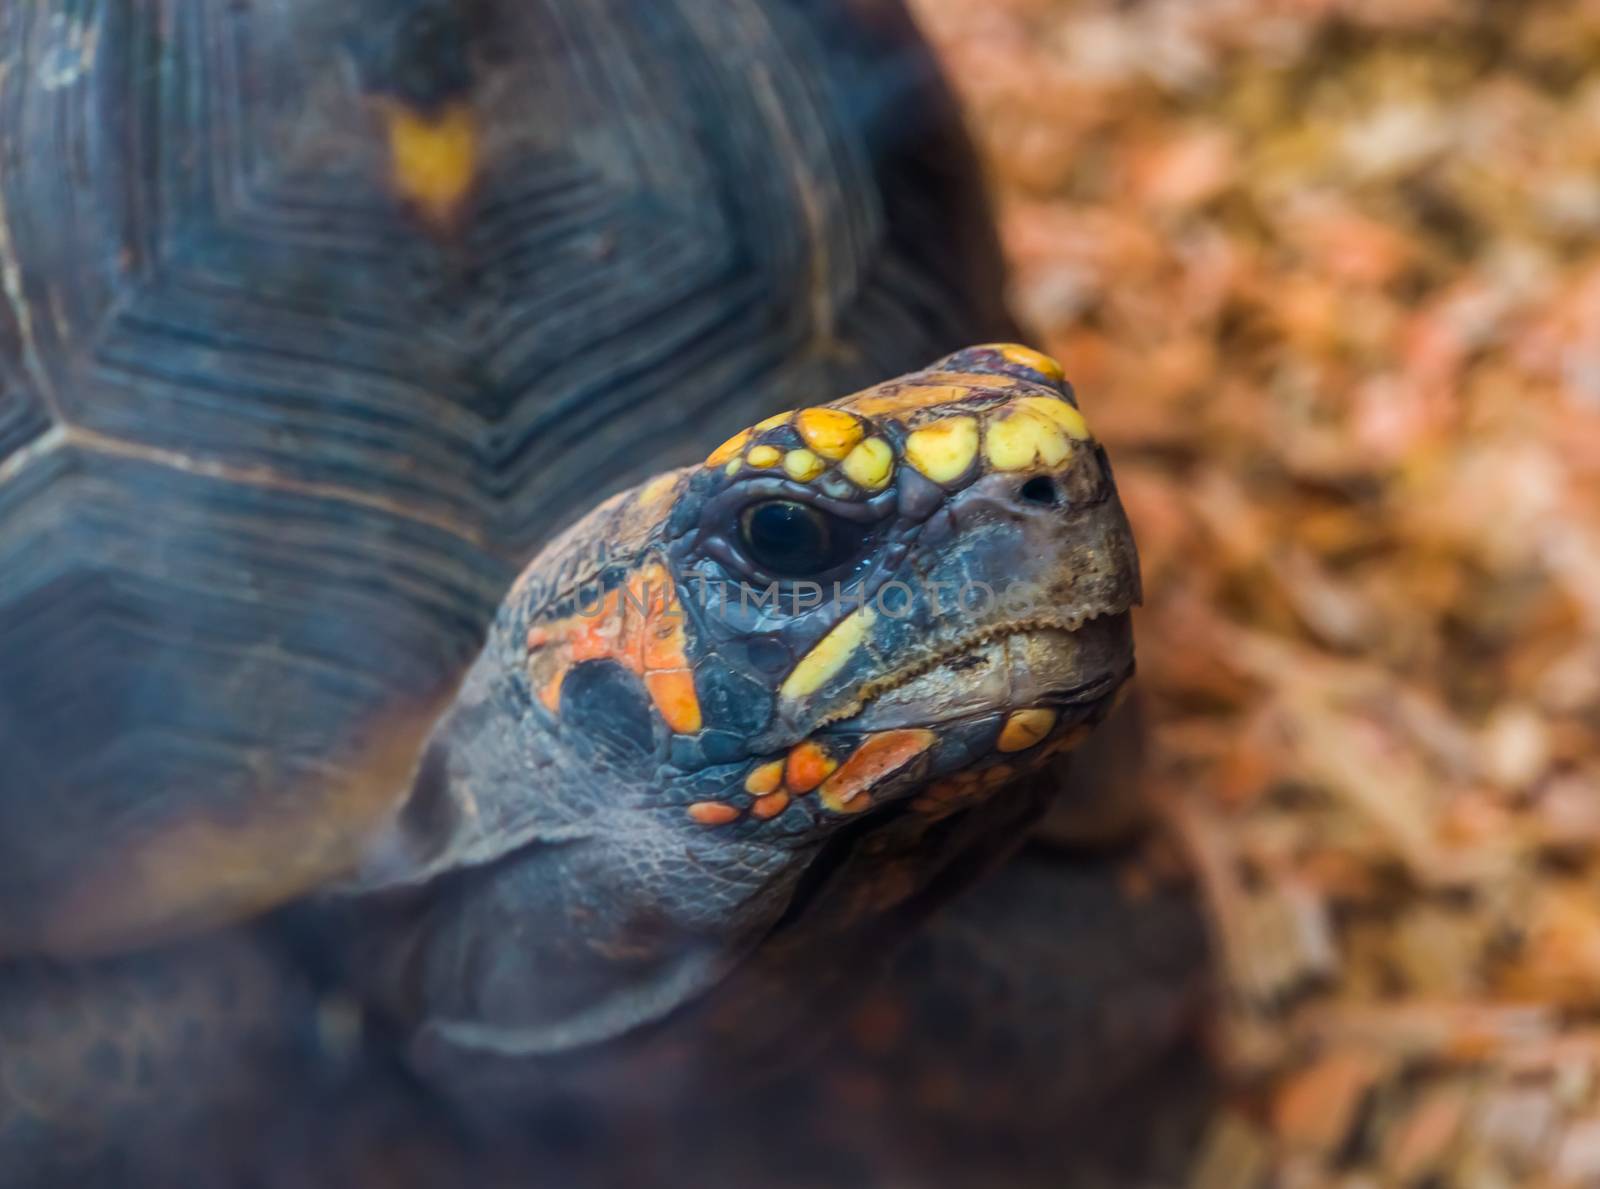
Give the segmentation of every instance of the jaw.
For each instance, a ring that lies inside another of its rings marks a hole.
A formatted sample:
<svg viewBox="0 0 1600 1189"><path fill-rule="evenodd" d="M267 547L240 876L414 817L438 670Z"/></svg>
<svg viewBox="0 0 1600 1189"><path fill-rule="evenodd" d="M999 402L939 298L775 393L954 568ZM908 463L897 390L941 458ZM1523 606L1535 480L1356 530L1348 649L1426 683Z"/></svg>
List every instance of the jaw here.
<svg viewBox="0 0 1600 1189"><path fill-rule="evenodd" d="M1033 708L1054 710L1063 726L1079 725L1111 698L1133 671L1133 655L1127 614L1097 618L1071 628L1025 622L993 628L951 650L906 667L869 690L864 708L848 719L830 726L829 732L889 730L916 727L939 729Z"/></svg>

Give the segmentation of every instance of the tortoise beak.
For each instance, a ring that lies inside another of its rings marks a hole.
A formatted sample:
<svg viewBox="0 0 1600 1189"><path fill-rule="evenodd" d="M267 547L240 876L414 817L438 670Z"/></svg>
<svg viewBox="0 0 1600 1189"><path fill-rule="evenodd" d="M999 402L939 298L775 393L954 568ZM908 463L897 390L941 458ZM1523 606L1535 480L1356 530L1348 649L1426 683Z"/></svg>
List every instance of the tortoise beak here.
<svg viewBox="0 0 1600 1189"><path fill-rule="evenodd" d="M1093 619L1074 630L1028 626L988 633L965 650L953 654L872 699L857 715L829 727L829 731L873 731L938 725L1025 707L1047 707L1058 711L1063 721L1085 721L1112 698L1133 672L1133 648L1127 612Z"/></svg>

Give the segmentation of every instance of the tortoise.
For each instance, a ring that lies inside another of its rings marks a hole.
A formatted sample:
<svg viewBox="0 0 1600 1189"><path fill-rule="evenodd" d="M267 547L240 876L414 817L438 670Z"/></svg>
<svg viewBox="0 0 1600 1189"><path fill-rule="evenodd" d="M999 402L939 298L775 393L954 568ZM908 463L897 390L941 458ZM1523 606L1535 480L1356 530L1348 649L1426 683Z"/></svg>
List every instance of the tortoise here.
<svg viewBox="0 0 1600 1189"><path fill-rule="evenodd" d="M726 1086L791 1044L826 986L842 1019L853 992L835 955L870 971L944 903L1026 843L1060 781L1049 758L1082 740L1130 677L1137 560L1109 468L1056 361L1014 342L978 170L938 71L895 0L29 0L0 9L0 918L0 1179L30 1184L70 1157L75 1176L135 1180L144 1159L235 1159L200 1142L236 1104L259 1132L263 1098L314 1100L303 1041L335 992L413 1081L442 1089L460 1118L526 1120L602 1100L629 1126L661 1114L666 1083Z"/></svg>

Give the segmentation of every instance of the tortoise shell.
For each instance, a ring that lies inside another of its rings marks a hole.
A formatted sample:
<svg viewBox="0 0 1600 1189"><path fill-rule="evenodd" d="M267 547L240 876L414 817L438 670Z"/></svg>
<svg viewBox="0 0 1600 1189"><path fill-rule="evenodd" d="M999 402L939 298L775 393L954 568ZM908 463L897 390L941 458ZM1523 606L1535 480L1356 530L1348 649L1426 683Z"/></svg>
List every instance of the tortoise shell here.
<svg viewBox="0 0 1600 1189"><path fill-rule="evenodd" d="M995 256L970 154L938 76L898 3L861 0L36 0L0 6L0 953L112 950L282 903L341 869L405 784L421 737L472 656L519 562L584 504L695 453L763 413L859 387L1005 329Z"/></svg>

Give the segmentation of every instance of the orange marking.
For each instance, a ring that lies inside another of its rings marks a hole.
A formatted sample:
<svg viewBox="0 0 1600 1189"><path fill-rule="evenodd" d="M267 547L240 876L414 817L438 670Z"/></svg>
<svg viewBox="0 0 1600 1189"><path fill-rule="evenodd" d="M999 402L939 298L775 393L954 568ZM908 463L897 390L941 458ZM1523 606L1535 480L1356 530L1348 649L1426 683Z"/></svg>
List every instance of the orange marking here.
<svg viewBox="0 0 1600 1189"><path fill-rule="evenodd" d="M768 820L782 813L792 803L789 793L785 791L779 791L757 799L751 809L752 816L759 820Z"/></svg>
<svg viewBox="0 0 1600 1189"><path fill-rule="evenodd" d="M479 165L479 134L474 114L467 104L458 102L431 116L392 102L384 106L389 142L393 182L400 194L414 205L429 222L441 228L453 224L476 179Z"/></svg>
<svg viewBox="0 0 1600 1189"><path fill-rule="evenodd" d="M930 730L908 729L882 732L868 738L822 786L820 797L826 807L837 812L851 813L863 811L871 805L870 789L888 776L900 770L934 745L938 737Z"/></svg>
<svg viewBox="0 0 1600 1189"><path fill-rule="evenodd" d="M778 790L784 771L784 761L778 760L763 765L753 770L745 780L745 790L756 796L765 796Z"/></svg>
<svg viewBox="0 0 1600 1189"><path fill-rule="evenodd" d="M700 731L703 725L703 718L691 671L687 669L652 672L645 675L644 681L658 710L670 729L679 734L692 734Z"/></svg>
<svg viewBox="0 0 1600 1189"><path fill-rule="evenodd" d="M558 710L561 684L571 664L604 659L615 660L644 681L657 708L669 728L678 733L695 733L703 727L703 718L689 665L682 609L675 601L667 569L651 563L630 576L624 589L608 591L597 608L585 602L584 612L557 623L530 629L527 638L529 650L548 649L534 666L536 675L548 674L555 665L560 669L546 681L539 698L553 714Z"/></svg>
<svg viewBox="0 0 1600 1189"><path fill-rule="evenodd" d="M688 664L685 648L686 639L684 629L685 620L681 606L673 605L663 591L663 597L652 604L644 635L643 666L646 670L685 668Z"/></svg>
<svg viewBox="0 0 1600 1189"><path fill-rule="evenodd" d="M1052 380L1058 382L1064 379L1064 370L1058 361L1043 353L1024 345L1012 343L988 344L1010 363L1027 368Z"/></svg>
<svg viewBox="0 0 1600 1189"><path fill-rule="evenodd" d="M730 438L709 455L705 464L708 468L722 466L742 453L753 431L746 429Z"/></svg>
<svg viewBox="0 0 1600 1189"><path fill-rule="evenodd" d="M797 746L789 753L785 771L785 783L790 792L797 794L810 793L838 768L838 763L827 751L814 742L806 741Z"/></svg>
<svg viewBox="0 0 1600 1189"><path fill-rule="evenodd" d="M927 372L922 375L923 382L929 383L963 385L975 388L990 388L1003 389L1014 388L1025 382L1009 375L961 372Z"/></svg>
<svg viewBox="0 0 1600 1189"><path fill-rule="evenodd" d="M566 675L566 669L561 669L545 686L540 694L540 701L551 714L559 714L561 689Z"/></svg>
<svg viewBox="0 0 1600 1189"><path fill-rule="evenodd" d="M716 826L730 823L740 818L740 811L732 805L715 802L700 802L689 806L688 813L690 818L699 824L707 826Z"/></svg>
<svg viewBox="0 0 1600 1189"><path fill-rule="evenodd" d="M891 393L887 393L871 390L841 402L850 409L867 417L892 416L915 411L937 405L961 402L970 396L972 391L969 387L961 385L912 385Z"/></svg>
<svg viewBox="0 0 1600 1189"><path fill-rule="evenodd" d="M836 461L846 456L864 437L864 427L859 419L847 412L830 408L814 408L801 411L796 421L796 426L807 446L819 456Z"/></svg>

